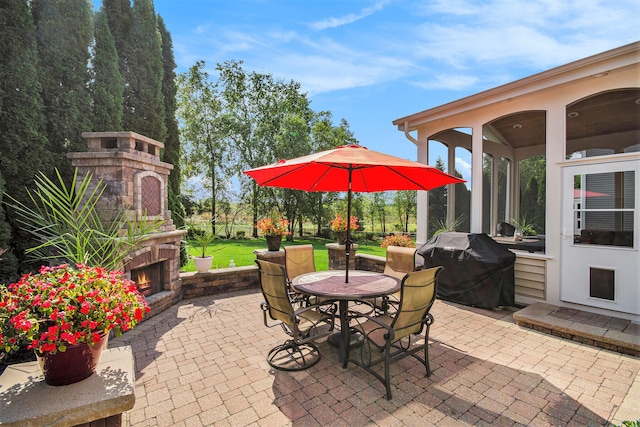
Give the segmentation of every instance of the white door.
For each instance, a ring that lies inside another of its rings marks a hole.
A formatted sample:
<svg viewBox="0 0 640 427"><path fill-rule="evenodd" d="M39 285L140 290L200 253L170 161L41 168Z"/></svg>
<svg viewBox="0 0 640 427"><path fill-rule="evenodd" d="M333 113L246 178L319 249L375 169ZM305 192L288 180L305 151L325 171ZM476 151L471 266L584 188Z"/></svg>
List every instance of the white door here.
<svg viewBox="0 0 640 427"><path fill-rule="evenodd" d="M640 214L638 190L640 186L640 160L623 161L574 166L568 166L563 169L563 210L562 227L563 231L561 265L562 270L561 293L560 298L564 301L640 315L640 259L638 231L640 227Z"/></svg>

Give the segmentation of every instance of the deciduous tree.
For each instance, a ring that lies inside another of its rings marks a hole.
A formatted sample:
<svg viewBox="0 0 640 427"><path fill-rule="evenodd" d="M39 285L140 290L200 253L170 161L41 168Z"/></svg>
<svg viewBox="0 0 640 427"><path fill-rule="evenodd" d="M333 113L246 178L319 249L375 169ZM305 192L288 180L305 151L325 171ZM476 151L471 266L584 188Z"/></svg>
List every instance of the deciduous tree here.
<svg viewBox="0 0 640 427"><path fill-rule="evenodd" d="M285 117L296 114L311 120L309 102L305 94L300 93L300 84L293 81L287 82L278 80L271 75L254 72L246 73L242 67L242 62L234 61L227 61L217 66L222 99L221 131L229 146L233 147L233 152L236 159L236 172L272 163L277 159L275 148L277 144L276 137L281 131L283 121ZM261 189L253 182L243 180L252 208L254 231L254 237L257 237L256 223L258 219L261 200Z"/></svg>
<svg viewBox="0 0 640 427"><path fill-rule="evenodd" d="M394 204L400 223L401 227L404 232L408 232L409 218L415 218L417 203L417 192L415 191L397 191L394 196Z"/></svg>
<svg viewBox="0 0 640 427"><path fill-rule="evenodd" d="M181 129L184 146L182 169L186 178L194 179L200 177L204 177L206 181L201 184L210 190L212 199L212 232L216 233L216 216L215 201L218 196L217 188L224 182L224 178L228 173L228 152L227 141L219 129L222 118L222 108L220 96L216 82L212 81L206 69L205 61L198 61L189 71L178 76L178 114L183 124Z"/></svg>

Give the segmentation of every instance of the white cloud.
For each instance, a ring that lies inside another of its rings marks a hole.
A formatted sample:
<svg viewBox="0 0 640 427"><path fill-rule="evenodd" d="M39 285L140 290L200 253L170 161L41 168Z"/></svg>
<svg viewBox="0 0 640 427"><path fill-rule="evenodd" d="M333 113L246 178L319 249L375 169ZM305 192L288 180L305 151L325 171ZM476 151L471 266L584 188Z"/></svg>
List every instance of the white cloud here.
<svg viewBox="0 0 640 427"><path fill-rule="evenodd" d="M579 0L566 1L548 0L535 2L507 0L490 0L481 3L461 0L439 0L425 5L419 12L424 19L423 23L417 27L416 36L419 40L416 55L421 58L438 60L443 65L461 69L484 64L488 67L509 64L522 68L531 67L542 69L555 66L637 40L637 23L640 16L640 9L635 1L622 1L614 3L594 0L587 1Z"/></svg>
<svg viewBox="0 0 640 427"><path fill-rule="evenodd" d="M204 34L208 32L211 26L210 24L205 24L207 25L200 25L194 28L193 31L196 34Z"/></svg>
<svg viewBox="0 0 640 427"><path fill-rule="evenodd" d="M436 0L422 3L397 0L392 3L381 1L361 10L341 16L320 19L307 26L304 6L298 6L296 18L237 21L203 22L191 28L190 33L178 35L172 32L176 57L178 64L192 64L200 58L212 64L230 59L243 60L247 69L270 73L277 77L296 80L311 94L392 83L401 80L423 90L447 90L470 93L498 85L637 40L636 22L640 22L640 11L635 0L620 0L615 3L593 0L542 0L535 2L520 0ZM349 25L368 17L366 23L359 24L356 31ZM310 16L318 16L318 9L309 7ZM317 32L331 28L330 32Z"/></svg>
<svg viewBox="0 0 640 427"><path fill-rule="evenodd" d="M471 186L471 164L459 157L455 157L455 170L461 174L463 178L468 182L465 183L468 188L472 187Z"/></svg>
<svg viewBox="0 0 640 427"><path fill-rule="evenodd" d="M331 28L335 28L353 23L370 15L382 9L387 2L388 1L380 1L373 6L364 9L359 13L353 13L340 17L329 18L321 21L314 22L309 25L312 29L319 31Z"/></svg>
<svg viewBox="0 0 640 427"><path fill-rule="evenodd" d="M477 77L471 75L457 74L439 74L433 75L427 74L424 78L424 80L414 82L413 84L425 90L435 90L433 89L442 90L453 90L458 91L465 90L472 87L477 83L478 79Z"/></svg>

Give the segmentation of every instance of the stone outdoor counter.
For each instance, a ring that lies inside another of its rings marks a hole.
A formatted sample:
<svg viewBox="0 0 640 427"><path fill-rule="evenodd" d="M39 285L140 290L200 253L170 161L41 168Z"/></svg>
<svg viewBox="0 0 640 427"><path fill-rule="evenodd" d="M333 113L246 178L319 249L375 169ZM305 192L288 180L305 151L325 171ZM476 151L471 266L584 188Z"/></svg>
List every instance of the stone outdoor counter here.
<svg viewBox="0 0 640 427"><path fill-rule="evenodd" d="M134 361L131 349L129 346L103 350L95 374L80 382L65 386L50 386L45 383L38 362L29 362L8 366L0 378L0 426L60 426L97 425L120 426L122 413L133 408L135 402L134 387L135 380Z"/></svg>

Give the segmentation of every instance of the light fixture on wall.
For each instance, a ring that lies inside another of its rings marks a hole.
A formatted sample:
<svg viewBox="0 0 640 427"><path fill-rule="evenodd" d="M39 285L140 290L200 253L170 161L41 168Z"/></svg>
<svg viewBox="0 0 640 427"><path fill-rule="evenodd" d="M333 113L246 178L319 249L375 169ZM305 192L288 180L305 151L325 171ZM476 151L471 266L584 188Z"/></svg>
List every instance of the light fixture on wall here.
<svg viewBox="0 0 640 427"><path fill-rule="evenodd" d="M513 129L520 129L522 128L522 124L518 123L517 123L513 125Z"/></svg>
<svg viewBox="0 0 640 427"><path fill-rule="evenodd" d="M579 116L579 113L575 111L568 113L568 117L573 118L575 118Z"/></svg>
<svg viewBox="0 0 640 427"><path fill-rule="evenodd" d="M609 71L604 71L606 72L601 72L591 75L595 78L598 78L606 76L609 74Z"/></svg>
<svg viewBox="0 0 640 427"><path fill-rule="evenodd" d="M640 105L640 98L639 98L635 100L635 103Z"/></svg>

